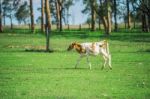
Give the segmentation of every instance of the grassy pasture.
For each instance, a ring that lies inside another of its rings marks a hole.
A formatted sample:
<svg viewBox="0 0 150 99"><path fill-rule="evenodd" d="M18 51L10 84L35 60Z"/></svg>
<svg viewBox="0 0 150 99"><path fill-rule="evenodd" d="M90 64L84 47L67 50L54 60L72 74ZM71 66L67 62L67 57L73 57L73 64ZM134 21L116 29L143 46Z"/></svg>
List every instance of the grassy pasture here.
<svg viewBox="0 0 150 99"><path fill-rule="evenodd" d="M79 56L75 51L67 52L66 50L69 44L74 41L81 42L92 42L101 40L107 38L100 33L101 32L70 31L72 32L65 31L61 33L57 32L52 33L50 38L51 46L54 51L53 53L47 53L43 52L45 44L45 36L41 34L11 33L4 33L0 34L0 95L1 99L25 99L29 98L40 99L149 99L150 97L150 33L126 32L112 33L112 37L107 37L109 41L110 45L110 49L112 56L112 62L113 70L109 70L107 66L104 70L101 70L102 62L102 58L98 56L96 57L89 57L92 64L92 70L89 69L86 63L85 59L83 59L78 67L78 69L74 69L74 67L76 60Z"/></svg>

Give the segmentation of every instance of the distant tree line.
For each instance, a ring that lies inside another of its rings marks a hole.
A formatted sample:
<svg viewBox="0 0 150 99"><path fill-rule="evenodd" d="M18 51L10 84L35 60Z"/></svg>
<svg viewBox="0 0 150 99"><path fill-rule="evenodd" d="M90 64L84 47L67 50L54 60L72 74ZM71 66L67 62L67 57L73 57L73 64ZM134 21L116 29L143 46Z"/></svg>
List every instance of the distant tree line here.
<svg viewBox="0 0 150 99"><path fill-rule="evenodd" d="M120 18L124 19L125 27L125 28L129 29L133 28L131 27L131 22L135 23L134 24L134 29L137 21L138 22L142 23L142 27L141 27L143 32L149 32L150 30L150 0L83 0L83 4L85 5L85 10L84 8L82 12L85 14L88 14L92 16L88 18L87 22L88 24L91 23L91 30L95 30L95 24L96 20L100 20L98 22L103 24L105 32L105 34L109 35L111 33L112 29L112 24L114 24L114 31L118 31L118 19ZM90 18L90 23L89 21Z"/></svg>
<svg viewBox="0 0 150 99"><path fill-rule="evenodd" d="M101 28L101 24L103 25L104 29L106 35L110 35L114 28L114 31L118 31L118 23L120 19L120 18L124 20L125 27L126 29L130 29L135 28L137 23L141 23L141 30L144 32L149 32L150 30L150 0L82 0L84 7L82 11L83 14L87 14L89 16L86 22L89 26L92 32L96 30L96 26L97 22L99 24L99 28ZM47 31L46 30L47 23L48 25L49 30L51 27L50 23L55 24L56 24L58 32L63 30L63 24L68 25L68 30L69 28L69 17L71 16L70 11L70 7L74 5L75 3L79 1L80 0L41 0L41 7L37 9L41 12L41 16L36 20L41 24L41 31L43 32ZM11 30L13 27L13 20L16 19L20 25L22 23L25 24L30 24L30 28L33 33L35 29L35 28L33 4L34 4L34 0L0 0L0 30L2 33L3 29L3 24L5 27L6 23L6 18L10 18L10 22ZM130 23L134 23L133 27ZM47 5L45 4L48 3Z"/></svg>

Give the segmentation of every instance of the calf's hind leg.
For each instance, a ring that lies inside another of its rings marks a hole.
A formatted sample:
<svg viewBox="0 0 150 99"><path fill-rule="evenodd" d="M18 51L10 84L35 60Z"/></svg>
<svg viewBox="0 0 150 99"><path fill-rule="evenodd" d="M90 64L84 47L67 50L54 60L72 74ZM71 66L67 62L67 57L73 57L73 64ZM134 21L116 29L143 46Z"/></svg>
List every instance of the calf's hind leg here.
<svg viewBox="0 0 150 99"><path fill-rule="evenodd" d="M87 62L91 70L91 64L87 55Z"/></svg>
<svg viewBox="0 0 150 99"><path fill-rule="evenodd" d="M101 50L102 55L104 60L104 64L102 68L102 69L105 68L106 64L108 63L110 69L112 69L111 64L111 58L109 54L108 53L107 54L105 50Z"/></svg>
<svg viewBox="0 0 150 99"><path fill-rule="evenodd" d="M111 55L109 55L109 57L108 64L110 69L112 69L111 62Z"/></svg>
<svg viewBox="0 0 150 99"><path fill-rule="evenodd" d="M107 63L107 58L103 55L104 62L102 68L101 67L102 71L105 67Z"/></svg>

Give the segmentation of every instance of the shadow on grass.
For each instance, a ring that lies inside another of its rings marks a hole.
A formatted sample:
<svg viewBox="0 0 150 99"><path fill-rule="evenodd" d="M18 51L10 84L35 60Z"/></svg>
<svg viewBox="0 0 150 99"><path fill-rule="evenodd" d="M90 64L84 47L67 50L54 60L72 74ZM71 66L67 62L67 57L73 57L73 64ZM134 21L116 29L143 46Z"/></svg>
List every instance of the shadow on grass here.
<svg viewBox="0 0 150 99"><path fill-rule="evenodd" d="M53 53L55 51L53 50L49 50L47 51L43 49L25 49L25 52L40 52L49 53Z"/></svg>
<svg viewBox="0 0 150 99"><path fill-rule="evenodd" d="M88 30L65 30L61 32L59 31L54 31L54 30L50 33L50 37L58 38L65 37L67 39L91 39L96 38L101 40L103 39L107 39L120 41L124 41L141 42L150 42L150 33L144 33L139 30L141 29L134 29L130 30L124 29L119 29L118 32L112 32L110 35L110 36L105 35L104 31L102 30L97 30L93 32ZM10 33L14 34L12 33L21 34L34 34L30 31L32 30L26 29L12 29L14 30L7 29L9 30L5 30L4 33ZM35 29L35 34L37 34L37 33L42 35L46 35L43 33L41 33L41 31L37 29L36 31Z"/></svg>
<svg viewBox="0 0 150 99"><path fill-rule="evenodd" d="M75 67L69 68L70 67L66 68L47 68L50 70L91 70L88 68L79 68L81 67L77 68L73 68Z"/></svg>
<svg viewBox="0 0 150 99"><path fill-rule="evenodd" d="M150 49L145 49L147 50L140 50L136 52L144 53L147 52L145 53L150 53Z"/></svg>
<svg viewBox="0 0 150 99"><path fill-rule="evenodd" d="M65 31L61 32L53 31L51 35L51 37L64 37L68 39L70 38L85 39L91 39L95 38L102 39L108 39L112 40L125 41L140 42L150 42L150 33L143 33L139 31L133 30L135 31L131 31L121 30L117 32L112 32L110 36L104 35L103 31L93 31L95 32L87 31Z"/></svg>

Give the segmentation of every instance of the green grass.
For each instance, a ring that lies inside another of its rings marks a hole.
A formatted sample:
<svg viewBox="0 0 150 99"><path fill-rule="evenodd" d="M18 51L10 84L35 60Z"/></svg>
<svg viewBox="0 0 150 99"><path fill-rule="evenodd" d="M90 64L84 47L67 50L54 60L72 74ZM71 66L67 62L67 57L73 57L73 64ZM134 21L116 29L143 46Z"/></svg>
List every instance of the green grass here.
<svg viewBox="0 0 150 99"><path fill-rule="evenodd" d="M41 34L17 33L4 33L0 34L0 99L25 99L29 98L40 99L149 99L150 97L150 33L126 32L112 33L112 36L108 37L103 36L100 32L73 31L69 32L66 31L61 33L57 32L52 33L50 38L51 48L55 51L52 53L46 53L39 49L39 46L42 46L42 50L45 45L45 36ZM113 70L109 70L107 66L104 70L101 70L102 64L102 58L98 56L96 57L89 57L92 64L92 70L89 70L88 66L86 63L85 59L83 59L78 67L78 69L74 69L74 67L76 60L79 56L75 51L67 52L66 50L69 44L74 41L81 42L92 42L101 40L107 38L110 44L110 49L112 56L112 62Z"/></svg>

